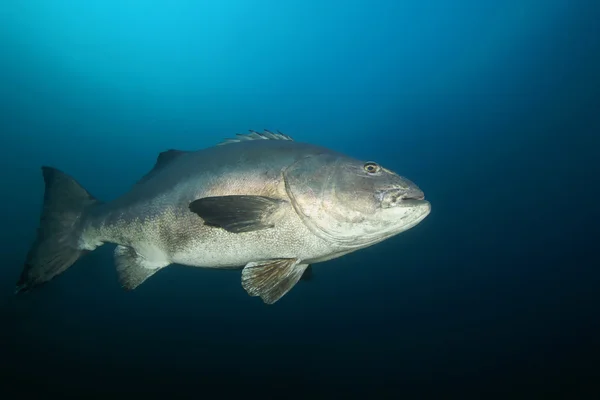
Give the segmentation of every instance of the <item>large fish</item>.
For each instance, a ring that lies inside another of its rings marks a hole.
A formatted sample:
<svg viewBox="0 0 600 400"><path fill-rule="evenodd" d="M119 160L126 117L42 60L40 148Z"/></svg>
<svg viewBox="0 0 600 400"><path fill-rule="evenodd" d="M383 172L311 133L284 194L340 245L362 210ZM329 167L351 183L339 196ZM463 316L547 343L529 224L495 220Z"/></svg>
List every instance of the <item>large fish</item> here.
<svg viewBox="0 0 600 400"><path fill-rule="evenodd" d="M372 245L415 226L430 213L430 203L424 199L424 194L414 183L371 161L364 162L319 146L297 142L281 133L251 131L249 135L240 135L217 146L197 151L170 150L159 154L155 167L121 197L107 203L96 200L71 177L55 168L43 167L45 191L40 227L17 285L17 293L27 291L50 280L67 269L84 254L106 243L116 243L114 255L120 283L126 289L134 289L159 270L172 264L211 268L242 268L242 286L250 296L259 296L267 305L276 302L293 287L312 264L329 260Z"/></svg>

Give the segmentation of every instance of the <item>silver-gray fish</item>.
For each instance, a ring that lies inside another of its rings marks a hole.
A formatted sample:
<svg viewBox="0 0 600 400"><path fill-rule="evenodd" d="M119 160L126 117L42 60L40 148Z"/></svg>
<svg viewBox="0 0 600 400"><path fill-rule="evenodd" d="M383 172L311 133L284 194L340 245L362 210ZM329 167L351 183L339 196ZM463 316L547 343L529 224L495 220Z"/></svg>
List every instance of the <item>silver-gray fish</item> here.
<svg viewBox="0 0 600 400"><path fill-rule="evenodd" d="M371 161L361 161L322 147L295 141L281 133L251 131L213 147L196 151L167 150L159 155L155 167L121 197L107 203L97 200L69 175L50 167L42 167L45 184L44 202L39 229L17 285L17 293L24 292L50 280L67 269L84 254L106 243L117 244L114 255L120 283L125 289L132 290L158 271L172 264L219 269L241 268L241 284L250 296L258 296L267 304L274 303L287 293L302 277L308 275L312 264L330 260L372 245L414 227L430 213L430 203L424 199L424 194L413 182Z"/></svg>

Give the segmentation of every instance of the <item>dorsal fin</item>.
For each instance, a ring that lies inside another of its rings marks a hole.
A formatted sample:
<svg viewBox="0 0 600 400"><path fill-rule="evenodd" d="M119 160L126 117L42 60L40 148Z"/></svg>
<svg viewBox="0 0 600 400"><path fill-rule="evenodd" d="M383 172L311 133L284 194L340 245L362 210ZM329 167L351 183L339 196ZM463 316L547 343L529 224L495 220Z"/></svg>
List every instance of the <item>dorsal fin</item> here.
<svg viewBox="0 0 600 400"><path fill-rule="evenodd" d="M159 153L157 160L153 169L160 168L181 155L187 153L187 151L178 150L172 149Z"/></svg>
<svg viewBox="0 0 600 400"><path fill-rule="evenodd" d="M241 142L245 141L256 140L285 140L292 141L293 139L289 136L278 131L274 133L265 129L263 132L258 132L251 130L249 134L237 134L235 138L230 138L225 140L217 145L222 145Z"/></svg>
<svg viewBox="0 0 600 400"><path fill-rule="evenodd" d="M186 151L171 149L166 151L159 153L155 164L153 168L137 182L138 184L143 182L147 180L151 177L158 171L168 164L173 160L184 154L189 153Z"/></svg>

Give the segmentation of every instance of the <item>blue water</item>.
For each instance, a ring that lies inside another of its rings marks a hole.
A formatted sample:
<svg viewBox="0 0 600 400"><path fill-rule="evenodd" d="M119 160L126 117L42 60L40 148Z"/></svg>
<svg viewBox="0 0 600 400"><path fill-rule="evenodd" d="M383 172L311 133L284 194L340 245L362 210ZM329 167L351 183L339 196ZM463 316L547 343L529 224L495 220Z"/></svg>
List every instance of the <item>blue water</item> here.
<svg viewBox="0 0 600 400"><path fill-rule="evenodd" d="M582 0L458 0L384 1L208 0L202 1L51 0L4 2L0 7L0 177L2 184L0 219L3 267L0 271L0 378L2 390L33 394L110 395L186 395L213 398L216 389L224 396L297 396L301 398L489 398L496 395L571 399L598 391L600 335L598 289L598 168L600 116L600 16L598 2ZM211 146L234 134L263 128L282 131L298 140L326 146L361 159L374 160L419 184L432 204L432 214L416 228L370 248L314 267L314 280L300 283L277 304L269 306L245 294L238 271L214 271L173 266L160 272L129 294L119 289L110 245L88 255L52 282L27 295L13 296L14 286L35 235L43 196L42 165L52 165L72 175L97 198L108 201L120 195L152 167L158 153L170 148L192 150Z"/></svg>

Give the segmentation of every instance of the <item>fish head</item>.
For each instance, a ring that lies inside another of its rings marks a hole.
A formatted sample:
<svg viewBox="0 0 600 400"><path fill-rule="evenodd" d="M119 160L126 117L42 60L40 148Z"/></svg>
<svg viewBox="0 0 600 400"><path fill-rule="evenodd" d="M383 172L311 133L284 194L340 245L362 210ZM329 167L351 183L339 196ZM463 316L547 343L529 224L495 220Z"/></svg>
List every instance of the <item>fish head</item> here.
<svg viewBox="0 0 600 400"><path fill-rule="evenodd" d="M287 193L296 211L309 229L319 237L343 247L352 248L366 247L416 226L430 213L431 207L429 202L425 200L423 191L411 181L371 161L362 161L341 155L325 153L301 158L284 172Z"/></svg>

